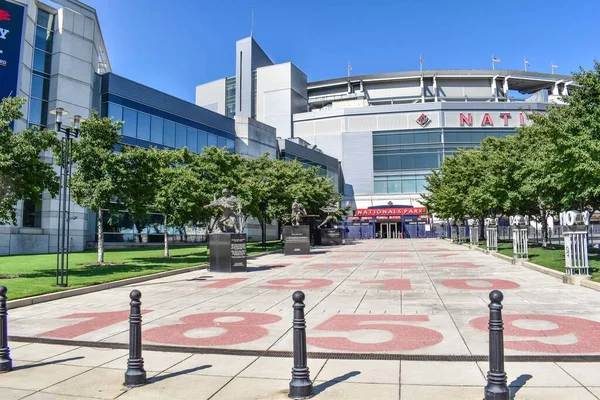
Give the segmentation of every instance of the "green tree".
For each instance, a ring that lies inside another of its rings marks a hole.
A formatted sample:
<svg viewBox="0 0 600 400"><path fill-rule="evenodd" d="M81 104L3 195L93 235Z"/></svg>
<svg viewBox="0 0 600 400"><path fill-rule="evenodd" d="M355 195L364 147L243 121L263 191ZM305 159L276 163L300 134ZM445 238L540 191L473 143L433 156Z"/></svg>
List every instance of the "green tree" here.
<svg viewBox="0 0 600 400"><path fill-rule="evenodd" d="M52 196L58 195L59 185L58 178L51 165L40 158L40 154L50 149L57 148L59 143L54 132L32 128L27 129L19 133L15 133L12 128L12 123L23 118L21 109L26 100L19 98L4 98L0 103L0 224L16 223L15 206L20 199L30 199L38 205L40 201L39 195L47 189Z"/></svg>
<svg viewBox="0 0 600 400"><path fill-rule="evenodd" d="M119 182L119 176L122 161L117 149L122 136L119 132L123 123L119 121L113 121L109 118L101 118L95 110L91 118L82 122L80 132L80 140L73 142L73 160L76 169L70 182L70 188L72 197L80 206L88 208L97 212L98 246L97 263L104 263L104 232L103 228L104 208L108 207L110 213L117 207L115 202L122 192Z"/></svg>
<svg viewBox="0 0 600 400"><path fill-rule="evenodd" d="M155 172L156 176L155 180L156 185L151 208L163 214L164 236L164 257L169 257L168 230L169 226L183 226L196 218L198 212L203 205L208 204L208 198L201 178L192 167L192 161L196 156L188 152L187 147L182 150L152 150L148 153L157 158L158 166Z"/></svg>

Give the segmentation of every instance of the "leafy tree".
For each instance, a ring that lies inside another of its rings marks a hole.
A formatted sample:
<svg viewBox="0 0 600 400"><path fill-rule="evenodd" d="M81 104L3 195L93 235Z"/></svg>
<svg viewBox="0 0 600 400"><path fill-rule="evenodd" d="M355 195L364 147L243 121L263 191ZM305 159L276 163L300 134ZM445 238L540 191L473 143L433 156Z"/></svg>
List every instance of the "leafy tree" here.
<svg viewBox="0 0 600 400"><path fill-rule="evenodd" d="M164 256L169 258L168 235L168 226L181 226L193 220L198 211L203 205L208 204L208 199L203 188L201 179L192 167L191 161L194 156L185 148L177 151L167 150L151 150L147 153L158 160L158 167L155 172L156 176L156 186L151 208L163 214L164 222Z"/></svg>
<svg viewBox="0 0 600 400"><path fill-rule="evenodd" d="M104 208L108 207L110 212L114 210L116 206L115 201L123 191L119 181L119 174L121 170L121 159L117 149L122 136L119 132L122 126L122 121L113 121L109 118L101 118L95 110L91 118L82 122L80 132L80 140L73 142L73 159L76 169L70 182L71 193L74 199L79 205L97 211L98 243L98 263L104 263L104 232L103 228Z"/></svg>
<svg viewBox="0 0 600 400"><path fill-rule="evenodd" d="M59 180L51 165L40 158L41 153L59 146L59 142L54 132L32 128L27 129L19 133L15 133L12 128L12 122L22 119L23 115L20 110L25 102L24 98L4 98L0 103L0 224L11 223L16 224L15 206L20 199L30 199L38 205L40 201L39 195L47 189L52 196L57 195L59 190Z"/></svg>

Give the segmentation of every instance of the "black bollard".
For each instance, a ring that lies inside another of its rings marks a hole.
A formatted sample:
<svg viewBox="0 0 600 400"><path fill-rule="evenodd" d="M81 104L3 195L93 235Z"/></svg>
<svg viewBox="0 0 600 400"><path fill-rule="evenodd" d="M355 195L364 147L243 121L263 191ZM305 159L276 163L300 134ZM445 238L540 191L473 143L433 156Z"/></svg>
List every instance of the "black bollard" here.
<svg viewBox="0 0 600 400"><path fill-rule="evenodd" d="M129 323L130 321L129 355L127 363L128 368L125 374L125 380L124 385L130 387L138 386L146 384L146 372L144 369L144 362L142 356L142 335L141 324L142 320L141 311L141 292L137 290L133 290L130 294L131 303L130 304L131 309Z"/></svg>
<svg viewBox="0 0 600 400"><path fill-rule="evenodd" d="M295 399L299 399L311 397L313 393L313 386L310 378L309 369L307 365L306 328L306 324L304 312L305 304L304 305L305 294L301 291L296 291L292 297L294 301L293 307L294 309L294 317L293 321L294 339L293 347L294 357L294 366L292 369L292 379L290 383L289 397Z"/></svg>
<svg viewBox="0 0 600 400"><path fill-rule="evenodd" d="M7 301L7 288L4 286L0 286L0 373L8 372L12 370L12 360L10 356L10 350L8 346L8 324Z"/></svg>
<svg viewBox="0 0 600 400"><path fill-rule="evenodd" d="M493 290L489 296L491 302L488 306L490 310L489 327L489 370L487 374L487 384L485 388L485 396L484 400L509 400L510 396L510 391L507 385L507 375L504 369L504 356L503 327L502 315L501 311L503 307L501 303L503 300L503 293L497 290Z"/></svg>

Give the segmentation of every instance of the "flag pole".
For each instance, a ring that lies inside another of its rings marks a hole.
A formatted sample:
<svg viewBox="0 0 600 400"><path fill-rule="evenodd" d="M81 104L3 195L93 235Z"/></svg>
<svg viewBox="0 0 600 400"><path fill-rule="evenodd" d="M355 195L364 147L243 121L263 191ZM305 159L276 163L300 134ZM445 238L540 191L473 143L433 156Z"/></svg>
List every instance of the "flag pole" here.
<svg viewBox="0 0 600 400"><path fill-rule="evenodd" d="M493 68L491 69L495 70L495 68L494 57L492 53L492 66Z"/></svg>
<svg viewBox="0 0 600 400"><path fill-rule="evenodd" d="M347 76L350 77L350 65L348 60L347 71Z"/></svg>
<svg viewBox="0 0 600 400"><path fill-rule="evenodd" d="M527 65L526 58L524 58L524 67L526 73L527 71Z"/></svg>
<svg viewBox="0 0 600 400"><path fill-rule="evenodd" d="M254 6L252 6L251 17L251 35L249 36L253 37L254 23Z"/></svg>
<svg viewBox="0 0 600 400"><path fill-rule="evenodd" d="M419 63L420 65L420 70L422 73L422 63L423 65L422 60L422 55L420 55Z"/></svg>

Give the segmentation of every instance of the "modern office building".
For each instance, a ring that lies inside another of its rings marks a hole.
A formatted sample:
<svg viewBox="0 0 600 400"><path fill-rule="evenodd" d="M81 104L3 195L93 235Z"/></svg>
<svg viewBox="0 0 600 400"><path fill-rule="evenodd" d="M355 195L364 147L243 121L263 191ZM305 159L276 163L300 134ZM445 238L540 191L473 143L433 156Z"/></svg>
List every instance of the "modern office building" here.
<svg viewBox="0 0 600 400"><path fill-rule="evenodd" d="M242 115L231 118L174 97L114 74L112 70L95 10L78 0L56 0L46 3L34 0L0 0L0 98L15 95L25 98L27 102L23 110L24 118L13 125L16 132L33 125L55 130L54 118L48 112L61 106L71 114L88 118L95 109L105 116L125 121L122 131L124 144L146 147L173 148L189 147L190 151L201 153L204 147L216 146L248 156L258 156L267 152L276 158L278 149L275 128ZM58 242L59 199L42 192L40 207L28 198L19 202L16 208L17 221L15 225L0 226L0 254L45 253L56 251ZM164 227L160 215L151 215L150 222L140 227L125 217L113 222L105 221L106 243L131 243L160 241ZM96 242L96 214L71 202L69 245L70 251L79 251ZM248 221L248 234L255 239L260 238L260 226L254 221ZM195 230L184 232L170 228L174 238L195 235ZM277 237L277 227L268 225L268 238ZM53 163L53 155L49 152L41 156L48 162Z"/></svg>
<svg viewBox="0 0 600 400"><path fill-rule="evenodd" d="M431 231L431 218L420 206L420 194L424 192L425 177L458 148L469 148L477 145L487 136L501 137L516 133L515 128L529 123L526 114L533 111L544 111L549 103L568 93L571 78L566 76L511 70L430 70L343 77L322 81L310 82L299 68L290 63L273 64L253 38L246 38L236 43L236 75L196 87L196 103L223 114L242 113L254 116L257 120L276 126L278 136L310 143L341 162L340 174L344 203L353 206L354 214L348 221L368 224L365 230L381 237L399 237L402 232L413 237L419 232L423 235Z"/></svg>

